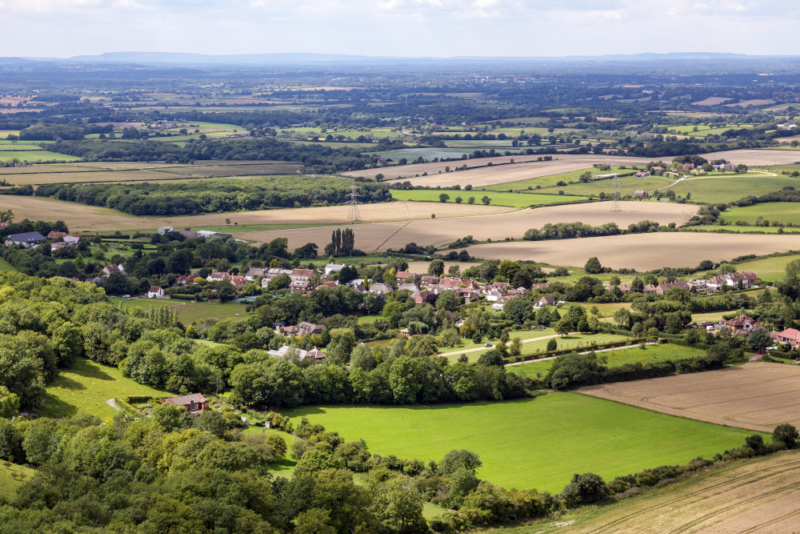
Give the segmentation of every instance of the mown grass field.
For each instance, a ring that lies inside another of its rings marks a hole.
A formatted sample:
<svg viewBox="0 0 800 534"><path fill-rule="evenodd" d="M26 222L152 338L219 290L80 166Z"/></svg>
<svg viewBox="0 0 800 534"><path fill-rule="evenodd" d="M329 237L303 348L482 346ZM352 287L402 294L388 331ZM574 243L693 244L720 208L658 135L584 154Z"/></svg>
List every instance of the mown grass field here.
<svg viewBox="0 0 800 534"><path fill-rule="evenodd" d="M141 308L146 310L165 306L177 311L178 319L187 326L196 321L211 318L220 319L242 319L245 315L245 306L238 304L200 303L193 303L180 301L149 299L129 299L114 298L110 300L122 309Z"/></svg>
<svg viewBox="0 0 800 534"><path fill-rule="evenodd" d="M800 204L789 202L776 202L774 203L766 203L743 207L733 207L721 214L720 219L729 223L733 223L737 221L743 221L753 225L759 217L771 222L788 223L796 223L800 221ZM800 179L794 179L798 181L798 186L800 186Z"/></svg>
<svg viewBox="0 0 800 534"><path fill-rule="evenodd" d="M35 470L21 465L17 465L3 460L0 464L0 498L11 499L23 482L33 477Z"/></svg>
<svg viewBox="0 0 800 534"><path fill-rule="evenodd" d="M660 361L692 358L706 355L706 351L694 348L668 344L662 345L647 345L643 348L639 346L631 348L597 353L599 357L607 357L607 366L612 367L619 366L630 363L648 363ZM544 376L552 366L554 359L505 367L507 371L531 377Z"/></svg>
<svg viewBox="0 0 800 534"><path fill-rule="evenodd" d="M451 449L469 449L479 454L483 463L478 476L506 487L529 488L557 492L564 487L574 473L594 472L607 479L656 466L686 462L700 455L707 457L743 443L748 432L659 414L616 403L602 401L574 393L553 393L542 397L516 401L428 406L306 407L284 412L298 421L302 415L332 431L336 431L348 441L364 439L373 453L427 461L440 459Z"/></svg>
<svg viewBox="0 0 800 534"><path fill-rule="evenodd" d="M103 365L84 358L79 358L71 368L62 370L59 375L47 388L47 392L42 406L36 413L43 417L70 417L79 413L89 413L97 416L106 421L110 421L117 412L105 402L116 397L130 395L155 396L173 396L169 392L163 391L140 384L129 378L124 377L118 368Z"/></svg>
<svg viewBox="0 0 800 534"><path fill-rule="evenodd" d="M499 192L495 191L435 190L391 190L393 198L403 201L413 201L440 202L440 194L450 195L447 203L455 203L457 197L461 197L465 205L470 197L475 197L474 204L482 204L482 197L489 196L491 205L499 205L515 207L523 207L560 204L587 201L587 197L551 194L547 195Z"/></svg>

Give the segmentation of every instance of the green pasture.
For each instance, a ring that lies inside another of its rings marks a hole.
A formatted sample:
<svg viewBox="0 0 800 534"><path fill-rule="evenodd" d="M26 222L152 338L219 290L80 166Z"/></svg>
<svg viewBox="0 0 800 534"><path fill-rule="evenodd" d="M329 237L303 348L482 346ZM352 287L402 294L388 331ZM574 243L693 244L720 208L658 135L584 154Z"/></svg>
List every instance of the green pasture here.
<svg viewBox="0 0 800 534"><path fill-rule="evenodd" d="M222 320L227 319L242 320L245 315L245 306L239 304L197 303L159 299L147 299L143 298L131 299L111 298L112 302L122 309L140 308L145 310L154 308L167 307L177 311L179 321L186 325L211 318Z"/></svg>
<svg viewBox="0 0 800 534"><path fill-rule="evenodd" d="M542 188L555 187L558 182L563 182L568 185L571 182L578 182L581 175L586 172L590 172L593 176L598 175L616 173L624 174L637 172L630 167L622 167L614 166L610 170L606 171L591 167L584 169L545 176L481 187L483 189L501 191L525 191L534 189L538 186ZM611 182L602 179L599 183L605 183L610 184ZM560 188L567 186L557 186Z"/></svg>
<svg viewBox="0 0 800 534"><path fill-rule="evenodd" d="M437 190L391 190L393 198L402 201L440 202L440 194L446 194L450 196L448 203L454 203L457 196L461 197L464 204L467 204L469 197L475 197L475 204L481 205L483 196L488 196L491 200L490 204L515 207L523 207L562 204L586 201L589 198L579 196L531 194L519 193L504 193L495 191Z"/></svg>
<svg viewBox="0 0 800 534"><path fill-rule="evenodd" d="M546 192L551 192L563 190L565 194L572 195L582 195L586 196L593 195L596 197L602 192L609 196L613 193L613 179L605 179L584 183L576 183L565 186L548 186L541 191ZM639 179L633 176L619 178L620 193L621 197L632 196L636 190L652 191L664 187L668 186L674 182L673 180L666 178L654 176L644 179Z"/></svg>
<svg viewBox="0 0 800 534"><path fill-rule="evenodd" d="M78 161L82 158L65 154L60 154L44 150L40 148L32 149L26 149L20 150L0 150L0 162L8 162L15 158L19 159L20 161L35 162L58 161Z"/></svg>
<svg viewBox="0 0 800 534"><path fill-rule="evenodd" d="M440 353L445 354L461 351L470 350L483 347L486 342L496 345L499 343L499 338L486 338L478 344L471 341L470 339L462 338L462 343L454 347L441 347ZM555 334L555 330L551 328L540 329L539 327L531 330L522 330L510 332L509 336L511 340L515 339L526 340L547 337L551 336ZM477 355L473 358L477 361ZM460 352L455 357L460 356Z"/></svg>
<svg viewBox="0 0 800 534"><path fill-rule="evenodd" d="M41 417L70 417L79 413L89 413L97 416L106 421L110 421L116 413L115 409L108 405L106 400L128 395L165 397L172 394L136 382L129 378L124 377L118 368L99 364L85 358L79 358L71 368L61 370L58 377L49 385L42 406L37 412Z"/></svg>
<svg viewBox="0 0 800 534"><path fill-rule="evenodd" d="M786 202L774 202L772 203L765 203L742 207L733 207L721 213L720 219L731 224L737 221L743 221L754 225L759 217L771 222L778 222L783 224L800 222L800 203ZM800 179L795 179L798 183L800 187Z"/></svg>
<svg viewBox="0 0 800 534"><path fill-rule="evenodd" d="M531 337L534 341L522 342L521 347L521 356L526 356L546 353L550 339L556 339L558 349L573 349L577 351L590 351L592 344L600 344L623 341L629 338L614 334L599 333L595 334L573 334L552 338L548 338L542 335L538 335L534 333ZM466 344L464 348L448 349L441 350L452 361L456 361L461 354L461 351L471 348L479 348L470 342ZM483 350L466 353L470 362L476 362L482 354L493 349L487 348ZM551 332L545 335L552 336L555 332ZM540 331L547 332L547 330Z"/></svg>
<svg viewBox="0 0 800 534"><path fill-rule="evenodd" d="M775 282L783 279L785 275L785 268L788 263L796 260L800 260L800 254L790 254L786 255L775 256L746 261L735 265L738 272L753 272L759 276L764 282ZM697 277L704 273L697 273Z"/></svg>
<svg viewBox="0 0 800 534"><path fill-rule="evenodd" d="M695 348L669 344L647 345L643 348L639 346L631 348L599 352L597 357L607 357L607 367L614 367L632 363L639 363L643 364L668 360L687 359L706 355L706 351ZM553 359L538 361L505 367L508 372L512 372L531 377L544 377L553 364Z"/></svg>
<svg viewBox="0 0 800 534"><path fill-rule="evenodd" d="M32 151L39 151L44 150L38 144L26 143L12 142L2 141L0 144L0 152L11 151L25 152Z"/></svg>
<svg viewBox="0 0 800 534"><path fill-rule="evenodd" d="M717 178L713 177L703 177L687 179L661 192L665 194L669 190L673 190L677 196L685 197L687 193L691 193L691 201L702 203L726 203L735 201L748 196L761 196L772 191L780 191L783 187L790 186L796 187L800 186L800 179L783 176L772 177L761 174L747 174L743 175L731 175Z"/></svg>
<svg viewBox="0 0 800 534"><path fill-rule="evenodd" d="M5 461L0 462L0 499L10 499L14 497L18 488L22 485L24 481L30 480L35 474L35 470L31 468Z"/></svg>
<svg viewBox="0 0 800 534"><path fill-rule="evenodd" d="M515 401L425 406L368 406L305 407L284 412L298 422L301 416L337 432L347 441L364 439L372 453L423 460L439 460L451 449L468 449L477 453L483 462L479 477L507 487L557 492L565 486L574 473L594 472L608 480L647 468L684 463L698 456L708 457L741 444L751 432L673 417L574 393L552 393L542 397Z"/></svg>
<svg viewBox="0 0 800 534"><path fill-rule="evenodd" d="M11 271L15 270L14 267L5 260L4 259L0 259L0 271Z"/></svg>

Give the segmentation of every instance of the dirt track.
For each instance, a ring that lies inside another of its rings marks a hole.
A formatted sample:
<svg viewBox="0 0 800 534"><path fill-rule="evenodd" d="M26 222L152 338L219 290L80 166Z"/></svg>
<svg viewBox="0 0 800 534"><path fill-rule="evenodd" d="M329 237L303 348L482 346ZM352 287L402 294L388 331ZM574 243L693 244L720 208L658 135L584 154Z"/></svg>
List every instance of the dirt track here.
<svg viewBox="0 0 800 534"><path fill-rule="evenodd" d="M580 393L633 405L660 412L720 424L771 433L778 424L787 423L800 427L800 366L761 362L755 362L715 371L579 388Z"/></svg>

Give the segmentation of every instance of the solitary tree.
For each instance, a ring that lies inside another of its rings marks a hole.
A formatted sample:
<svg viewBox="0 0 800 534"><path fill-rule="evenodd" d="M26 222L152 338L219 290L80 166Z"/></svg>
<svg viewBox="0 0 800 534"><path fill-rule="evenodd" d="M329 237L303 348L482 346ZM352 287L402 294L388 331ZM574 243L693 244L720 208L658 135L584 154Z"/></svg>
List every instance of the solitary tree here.
<svg viewBox="0 0 800 534"><path fill-rule="evenodd" d="M587 274L597 274L602 273L603 269L600 262L597 257L592 257L586 262L585 266L585 270Z"/></svg>
<svg viewBox="0 0 800 534"><path fill-rule="evenodd" d="M445 203L449 200L450 196L449 195L445 193L441 193L439 196L439 199L441 203Z"/></svg>
<svg viewBox="0 0 800 534"><path fill-rule="evenodd" d="M772 342L769 332L763 328L757 328L750 332L747 338L747 342L750 347L758 353L762 353Z"/></svg>

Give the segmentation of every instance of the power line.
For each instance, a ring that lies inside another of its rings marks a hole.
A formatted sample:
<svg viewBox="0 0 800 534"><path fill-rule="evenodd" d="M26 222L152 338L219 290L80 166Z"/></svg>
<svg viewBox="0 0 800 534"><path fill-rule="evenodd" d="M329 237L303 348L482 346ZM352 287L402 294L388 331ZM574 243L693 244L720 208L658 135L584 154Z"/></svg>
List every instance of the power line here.
<svg viewBox="0 0 800 534"><path fill-rule="evenodd" d="M359 196L359 187L354 184L350 186L351 191L350 194L350 207L347 218L348 223L352 223L360 221L360 214L358 206L359 202L358 198Z"/></svg>
<svg viewBox="0 0 800 534"><path fill-rule="evenodd" d="M615 174L613 180L612 208L611 209L612 212L620 212L619 201L620 195L619 184L619 180L618 175Z"/></svg>

